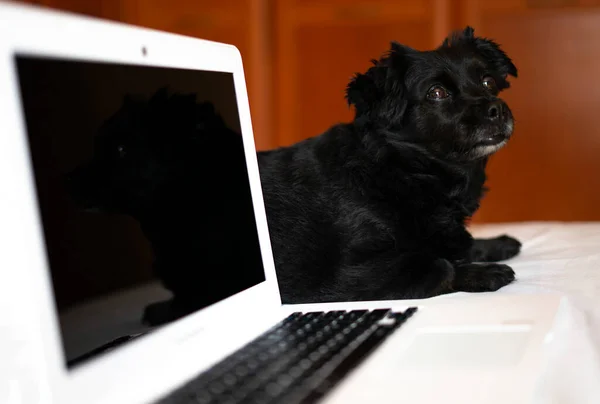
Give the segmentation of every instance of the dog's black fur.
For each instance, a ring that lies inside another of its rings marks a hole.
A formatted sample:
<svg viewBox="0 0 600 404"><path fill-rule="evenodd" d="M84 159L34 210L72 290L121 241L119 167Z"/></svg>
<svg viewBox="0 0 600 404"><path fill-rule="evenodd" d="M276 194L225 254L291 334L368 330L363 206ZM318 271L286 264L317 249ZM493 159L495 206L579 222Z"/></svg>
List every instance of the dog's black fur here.
<svg viewBox="0 0 600 404"><path fill-rule="evenodd" d="M450 36L436 51L420 52L397 43L364 74L357 74L347 86L347 99L357 110L353 122L334 126L323 134L286 148L259 154L259 163L272 245L283 301L287 303L379 299L424 298L455 291L480 292L497 290L514 280L514 273L509 266L490 262L510 258L520 251L520 242L507 236L489 240L473 240L464 224L476 211L484 193L485 171L488 156L502 146L512 134L513 118L508 106L498 98L498 92L508 87L507 75L517 76L517 69L504 52L491 40L474 36L472 28Z"/></svg>
<svg viewBox="0 0 600 404"><path fill-rule="evenodd" d="M485 168L489 155L504 145L512 134L513 118L508 106L498 98L498 92L508 87L507 75L517 76L517 69L495 42L474 36L471 27L448 38L438 49L422 53L397 43L365 73L356 75L347 86L347 100L357 111L351 123L336 125L323 134L292 146L257 154L272 245L282 298L285 303L379 299L423 298L456 291L480 292L497 290L515 279L511 267L493 262L511 258L520 252L520 242L507 236L484 240L474 240L464 225L477 209L484 192ZM211 108L190 98L157 96L165 102L126 103L104 130L107 143L117 146L119 137L133 129L138 135L128 134L132 154L142 148L146 160L161 156L160 164L135 163L146 171L109 162L93 174L87 169L74 188L75 194L86 195L101 209L129 214L138 219L153 245L161 279L189 309L203 305L206 295L218 293L200 282L195 272L208 251L228 265L257 267L260 257L244 248L242 229L255 226L244 221L244 212L235 212L221 202L225 195L234 200L240 187L247 187L247 178L236 177L236 172L245 172L241 142L229 142L231 133ZM203 180L220 190L213 202L200 195ZM231 236L235 232L235 244L219 247L217 234ZM223 143L198 142L198 131L208 136ZM216 171L227 178L219 185L210 180ZM227 159L214 158L213 148L226 151ZM211 259L215 277L219 276L219 262ZM124 187L119 177L131 177ZM91 188L99 189L102 195L92 193ZM149 153L148 139L154 143ZM114 146L110 153L120 153Z"/></svg>

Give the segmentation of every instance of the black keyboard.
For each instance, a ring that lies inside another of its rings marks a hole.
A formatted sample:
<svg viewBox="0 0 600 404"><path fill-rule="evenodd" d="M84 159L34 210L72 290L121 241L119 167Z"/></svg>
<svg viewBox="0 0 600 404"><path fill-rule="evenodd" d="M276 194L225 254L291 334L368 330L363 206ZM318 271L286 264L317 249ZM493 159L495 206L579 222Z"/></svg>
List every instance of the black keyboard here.
<svg viewBox="0 0 600 404"><path fill-rule="evenodd" d="M388 309L294 313L268 331L168 396L159 401L160 404L259 403L263 404L274 403L311 403L319 400L380 343L409 318L418 309L410 308L403 312L393 312Z"/></svg>

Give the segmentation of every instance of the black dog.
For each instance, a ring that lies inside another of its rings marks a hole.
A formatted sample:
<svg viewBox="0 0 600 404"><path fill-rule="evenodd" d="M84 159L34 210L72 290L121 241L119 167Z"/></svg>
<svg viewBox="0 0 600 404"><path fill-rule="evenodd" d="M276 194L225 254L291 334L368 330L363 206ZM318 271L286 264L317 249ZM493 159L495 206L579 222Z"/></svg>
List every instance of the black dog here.
<svg viewBox="0 0 600 404"><path fill-rule="evenodd" d="M477 209L484 193L485 167L489 156L506 144L513 131L513 119L510 109L497 95L509 86L507 75L517 76L517 68L494 41L475 36L471 27L446 39L436 51L420 52L397 43L364 74L357 74L347 87L347 100L357 109L354 122L334 126L323 134L286 148L259 154L259 163L271 239L282 297L286 303L381 299L424 298L456 291L478 292L495 291L514 280L514 272L509 266L490 262L507 259L518 254L521 245L516 239L504 236L489 240L474 240L464 225Z"/></svg>

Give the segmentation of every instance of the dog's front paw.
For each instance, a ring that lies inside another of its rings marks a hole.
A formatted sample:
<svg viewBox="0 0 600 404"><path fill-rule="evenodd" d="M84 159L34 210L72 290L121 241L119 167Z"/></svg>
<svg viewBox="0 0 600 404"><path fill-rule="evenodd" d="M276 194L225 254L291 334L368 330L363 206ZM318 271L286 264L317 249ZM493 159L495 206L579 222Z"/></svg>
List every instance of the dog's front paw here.
<svg viewBox="0 0 600 404"><path fill-rule="evenodd" d="M476 262L495 262L509 259L519 254L522 244L516 239L507 235L503 235L498 237L489 239L475 239L470 256L470 260Z"/></svg>
<svg viewBox="0 0 600 404"><path fill-rule="evenodd" d="M489 263L470 263L455 266L455 276L453 284L454 291L477 292L482 292L495 291L512 282L515 278L515 274L511 267L505 264Z"/></svg>
<svg viewBox="0 0 600 404"><path fill-rule="evenodd" d="M494 240L495 247L493 252L495 256L495 261L507 260L519 254L522 246L521 242L514 238L507 235L503 235L491 240Z"/></svg>

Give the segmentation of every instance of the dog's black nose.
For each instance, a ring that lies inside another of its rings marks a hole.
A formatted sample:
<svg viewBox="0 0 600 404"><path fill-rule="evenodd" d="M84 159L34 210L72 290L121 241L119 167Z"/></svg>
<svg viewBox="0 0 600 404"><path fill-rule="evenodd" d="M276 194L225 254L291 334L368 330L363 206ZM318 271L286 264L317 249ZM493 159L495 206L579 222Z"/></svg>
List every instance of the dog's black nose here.
<svg viewBox="0 0 600 404"><path fill-rule="evenodd" d="M497 121L502 119L504 114L502 102L500 101L494 101L489 104L488 109L488 118L492 121Z"/></svg>

